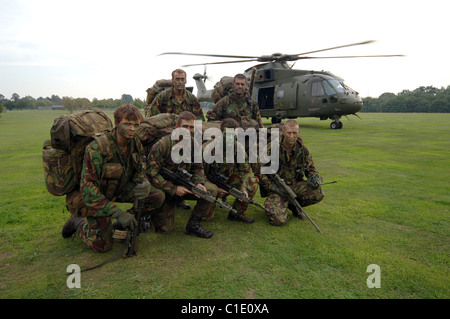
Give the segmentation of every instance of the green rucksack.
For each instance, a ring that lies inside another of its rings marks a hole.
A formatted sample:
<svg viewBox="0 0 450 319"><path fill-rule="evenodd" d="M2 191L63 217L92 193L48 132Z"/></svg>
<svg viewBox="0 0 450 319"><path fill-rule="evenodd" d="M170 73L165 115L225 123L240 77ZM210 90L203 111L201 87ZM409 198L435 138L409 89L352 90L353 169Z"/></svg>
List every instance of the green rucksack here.
<svg viewBox="0 0 450 319"><path fill-rule="evenodd" d="M51 139L44 142L42 154L45 179L47 190L53 195L58 196L67 195L78 189L81 176L81 170L86 146L94 139L98 140L99 144L102 148L102 152L105 156L109 156L110 149L107 139L105 140L104 134L96 134L106 131L112 131L113 127L112 122L102 110L94 108L84 110L70 114L64 114L55 119L50 132Z"/></svg>
<svg viewBox="0 0 450 319"><path fill-rule="evenodd" d="M173 113L162 113L144 119L137 130L137 135L143 146L145 153L148 154L155 143L165 135L170 135L175 128L178 117L178 115ZM221 121L210 121L206 122L202 122L202 132L211 127L220 129Z"/></svg>
<svg viewBox="0 0 450 319"><path fill-rule="evenodd" d="M161 79L163 80L157 80L152 87L147 89L146 106L144 109L145 117L149 117L149 109L150 105L154 99L158 94L166 89L171 88L172 86L172 80L167 80Z"/></svg>
<svg viewBox="0 0 450 319"><path fill-rule="evenodd" d="M147 155L150 151L152 146L161 138L166 135L171 134L175 127L177 119L177 115L173 113L162 113L149 117L145 118L137 130L136 134L141 142Z"/></svg>
<svg viewBox="0 0 450 319"><path fill-rule="evenodd" d="M220 81L215 84L214 87L211 97L215 103L225 96L229 94L231 91L234 78L227 76L223 76Z"/></svg>

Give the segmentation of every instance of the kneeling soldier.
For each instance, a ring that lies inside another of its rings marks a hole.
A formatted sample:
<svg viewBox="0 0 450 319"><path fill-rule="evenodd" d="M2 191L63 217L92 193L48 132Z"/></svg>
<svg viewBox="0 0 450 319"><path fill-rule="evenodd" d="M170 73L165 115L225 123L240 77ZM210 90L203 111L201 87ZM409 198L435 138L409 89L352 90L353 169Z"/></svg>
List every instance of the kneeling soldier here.
<svg viewBox="0 0 450 319"><path fill-rule="evenodd" d="M252 199L257 192L258 178L255 176L251 176L251 170L245 150L244 146L238 143L234 135L227 137L226 128L236 129L240 126L237 121L231 118L222 120L220 128L223 134L223 149L225 154L228 143L233 143L234 155L231 163L226 163L226 158L224 155L224 163L220 163L214 162L210 164L204 163L206 176L222 175L227 178L226 183L244 193L248 199ZM242 200L236 199L231 207L238 213L229 212L228 216L228 220L239 221L246 223L254 223L254 218L244 215L248 207L248 203L243 202ZM245 157L245 162L239 163L237 158L238 148L240 148ZM228 195L226 191L219 188L218 196L224 198ZM213 215L215 208L213 205L207 216L208 219ZM211 141L210 140L203 145L204 150Z"/></svg>
<svg viewBox="0 0 450 319"><path fill-rule="evenodd" d="M319 174L314 165L311 154L303 142L299 135L299 124L294 120L289 120L284 123L279 149L279 169L277 173L293 191L297 196L297 200L302 207L318 203L324 198L324 194L320 185L321 179ZM289 207L289 203L288 199L273 191L273 185L269 175L260 175L260 184L262 197L268 196L265 202L265 206L268 211L267 214L272 225L280 226L283 225L288 221L288 208L292 210L295 217L303 219L302 215L297 213L294 207ZM271 150L270 142L267 146L267 151ZM303 178L306 177L306 182Z"/></svg>
<svg viewBox="0 0 450 319"><path fill-rule="evenodd" d="M204 168L202 163L194 163L194 152L193 141L194 122L196 118L194 114L188 111L182 111L177 118L176 128L184 128L189 130L190 134L191 157L189 163L183 162L176 164L172 157L172 148L180 141L171 139L171 135L165 136L152 146L149 156L149 165L147 169L147 174L153 185L164 192L166 196L164 204L158 212L152 216L152 223L157 231L161 233L168 233L172 231L174 218L174 211L176 204L174 200L176 195L187 199L197 200L197 203L186 226L186 234L193 235L203 238L209 238L213 236L212 232L206 229L200 224L201 220L205 217L213 204L204 199L195 197L190 190L183 186L175 184L163 177L162 171L163 167L169 171L174 172L178 169L183 169L193 175L190 182L194 184L205 192L209 192L214 198L217 194L217 187L206 180L204 173Z"/></svg>
<svg viewBox="0 0 450 319"><path fill-rule="evenodd" d="M119 226L133 230L137 226L137 222L133 214L120 209L114 202L120 202L133 203L135 198L143 200L143 214L149 214L163 204L165 198L164 193L151 186L142 167L142 147L139 140L135 136L135 131L142 121L143 117L137 108L130 104L121 106L114 111L115 127L111 133L106 132L86 146L81 175L80 188L81 195L88 212L86 218L72 215L63 227L62 235L65 239L76 233L86 245L96 252L106 252L112 248L113 234L112 219L117 219ZM103 152L108 148L111 152Z"/></svg>

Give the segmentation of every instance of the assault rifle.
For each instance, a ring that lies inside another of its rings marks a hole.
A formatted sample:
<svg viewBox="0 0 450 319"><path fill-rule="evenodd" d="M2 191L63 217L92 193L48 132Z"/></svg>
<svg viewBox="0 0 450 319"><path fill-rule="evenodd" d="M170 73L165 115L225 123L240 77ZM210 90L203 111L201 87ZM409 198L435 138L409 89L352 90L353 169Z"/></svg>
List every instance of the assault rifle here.
<svg viewBox="0 0 450 319"><path fill-rule="evenodd" d="M306 217L313 225L319 233L322 233L318 226L314 222L309 216L306 212L301 206L297 200L297 196L294 192L285 182L278 174L272 174L267 176L274 184L271 190L282 196L287 197L290 203L294 205L297 211L302 217Z"/></svg>
<svg viewBox="0 0 450 319"><path fill-rule="evenodd" d="M228 178L225 176L221 174L217 173L212 173L207 175L207 179L214 184L220 188L224 190L234 197L240 200L245 203L250 204L252 204L262 209L267 212L269 212L269 210L268 210L260 204L254 201L254 200L247 197L244 192L238 190L227 183Z"/></svg>
<svg viewBox="0 0 450 319"><path fill-rule="evenodd" d="M189 181L193 175L185 170L180 168L176 168L175 173L163 167L160 171L161 176L165 179L177 185L182 186L186 188L199 197L211 203L215 202L221 207L228 211L232 214L237 214L236 210L234 210L231 206L224 202L219 201L207 191L206 191L194 184Z"/></svg>
<svg viewBox="0 0 450 319"><path fill-rule="evenodd" d="M142 216L142 212L143 200L135 198L133 205L133 209L135 213L135 218L137 221L137 227L133 230L128 230L128 235L126 241L126 249L124 253L123 257L131 257L137 255L137 251L139 236L142 230L144 225L141 225L145 222ZM139 168L145 172L146 156L142 156L142 162ZM141 180L136 182L142 182Z"/></svg>

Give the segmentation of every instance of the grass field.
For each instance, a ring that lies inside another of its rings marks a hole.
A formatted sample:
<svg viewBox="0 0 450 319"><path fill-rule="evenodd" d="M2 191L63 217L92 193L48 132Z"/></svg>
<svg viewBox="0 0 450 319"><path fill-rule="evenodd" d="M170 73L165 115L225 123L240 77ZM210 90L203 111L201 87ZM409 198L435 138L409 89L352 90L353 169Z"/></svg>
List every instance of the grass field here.
<svg viewBox="0 0 450 319"><path fill-rule="evenodd" d="M140 235L141 245L138 256L109 263L100 268L81 274L81 288L69 289L66 284L68 264L77 264L82 268L95 265L114 255L122 245L116 242L113 251L103 254L90 252L77 237L73 240L61 238L61 229L70 214L63 212L64 197L54 197L47 192L44 182L41 154L43 140L48 139L53 120L62 111L10 111L0 116L0 298L183 298L294 299L298 298L401 299L446 299L450 297L449 265L450 154L450 114L361 114L362 120L353 117L343 120L343 130L329 130L329 122L316 119L299 119L302 137L312 153L316 166L326 182L337 180L336 184L324 186L326 195L323 201L306 209L324 233L320 235L307 220L290 219L287 225L279 228L270 225L262 211L255 207L249 207L248 214L257 220L251 225L227 221L225 210L218 209L213 219L203 224L215 234L210 240L185 235L183 230L191 211L177 210L173 234L163 235L152 232ZM371 273L366 270L371 263L380 266L380 288L368 288L367 280ZM258 191L257 201L263 203Z"/></svg>

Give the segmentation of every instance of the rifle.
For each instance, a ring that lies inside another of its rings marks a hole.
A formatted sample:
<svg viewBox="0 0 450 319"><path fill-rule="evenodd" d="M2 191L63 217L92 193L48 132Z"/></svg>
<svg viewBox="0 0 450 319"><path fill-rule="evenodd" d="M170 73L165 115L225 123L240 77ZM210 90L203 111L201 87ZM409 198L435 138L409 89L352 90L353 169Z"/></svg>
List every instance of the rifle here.
<svg viewBox="0 0 450 319"><path fill-rule="evenodd" d="M266 212L270 212L268 210L260 204L254 201L254 200L247 197L244 192L238 190L227 183L228 178L225 176L221 174L217 173L212 173L207 175L207 179L214 184L220 188L228 192L229 194L245 203L250 204L252 204L262 209Z"/></svg>
<svg viewBox="0 0 450 319"><path fill-rule="evenodd" d="M129 230L128 235L126 241L126 249L123 256L124 258L133 256L137 255L137 249L139 237L140 233L142 229L144 220L142 218L142 212L143 200L135 198L133 205L133 209L135 213L135 217L138 223L135 230ZM142 161L140 165L141 170L145 171L146 155L142 156ZM138 181L141 182L143 181Z"/></svg>
<svg viewBox="0 0 450 319"><path fill-rule="evenodd" d="M282 196L287 197L290 203L294 205L297 211L301 216L305 217L309 218L308 219L313 225L317 230L320 233L322 233L320 229L319 228L309 216L306 212L297 201L297 196L294 192L277 173L272 175L268 175L272 182L274 182L274 187L272 187L272 190L276 193Z"/></svg>
<svg viewBox="0 0 450 319"><path fill-rule="evenodd" d="M174 172L162 167L160 173L163 178L177 185L182 186L186 188L199 197L211 203L215 202L221 207L228 211L232 214L237 214L236 210L235 210L228 204L224 202L219 201L207 191L206 191L195 185L189 181L192 176L190 173L185 170L178 167Z"/></svg>

